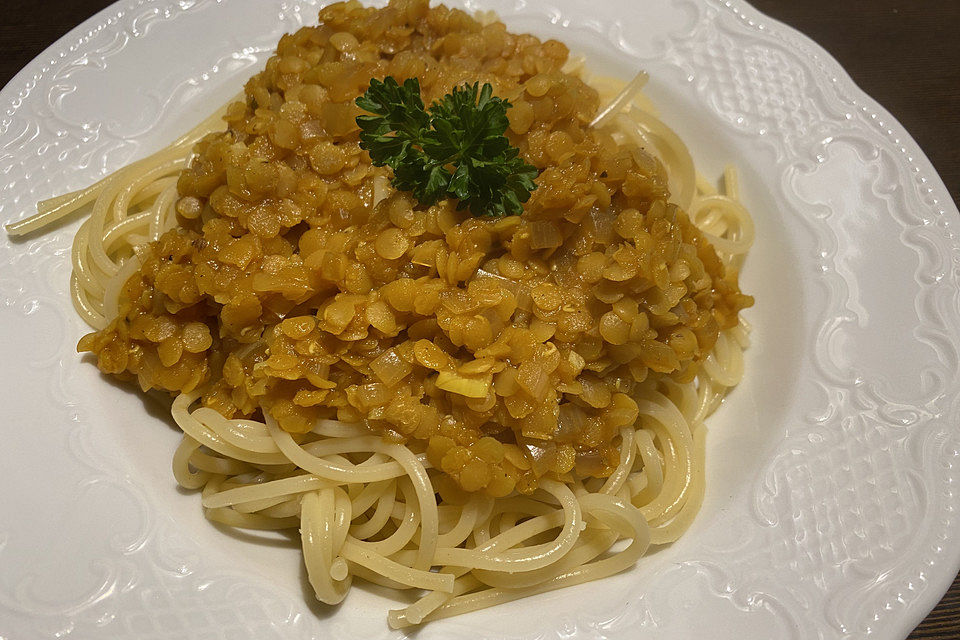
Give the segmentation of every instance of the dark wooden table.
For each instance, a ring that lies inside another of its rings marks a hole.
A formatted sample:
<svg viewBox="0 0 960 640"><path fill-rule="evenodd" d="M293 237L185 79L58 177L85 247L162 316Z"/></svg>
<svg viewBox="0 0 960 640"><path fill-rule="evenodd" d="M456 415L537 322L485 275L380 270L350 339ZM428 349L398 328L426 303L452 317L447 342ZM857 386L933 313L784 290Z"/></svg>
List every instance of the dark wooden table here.
<svg viewBox="0 0 960 640"><path fill-rule="evenodd" d="M936 167L955 201L960 203L960 0L751 0L754 6L771 16L799 29L829 50L866 92L887 108L914 137ZM3 21L0 25L0 85L7 83L18 70L67 31L112 2L106 0L5 0ZM911 635L911 639L957 640L960 636L960 576L940 603Z"/></svg>

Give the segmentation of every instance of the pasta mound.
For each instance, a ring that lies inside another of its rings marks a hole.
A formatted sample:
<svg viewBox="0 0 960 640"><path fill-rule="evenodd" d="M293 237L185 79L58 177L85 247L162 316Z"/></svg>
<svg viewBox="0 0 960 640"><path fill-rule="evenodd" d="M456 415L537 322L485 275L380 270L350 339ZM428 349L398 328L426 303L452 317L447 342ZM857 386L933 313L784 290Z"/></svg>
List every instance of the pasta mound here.
<svg viewBox="0 0 960 640"><path fill-rule="evenodd" d="M95 353L101 370L173 394L202 389L203 403L229 418L271 414L285 432L304 434L321 418L357 423L426 455L442 473L436 487L447 502L477 490L495 497L534 491L541 478L605 477L617 466L619 430L638 419L637 392L666 380L691 381L722 331L738 324L738 312L752 303L684 212L668 201L667 175L659 161L610 127L589 127L599 107L599 94L576 75L562 71L569 50L558 41L508 33L502 22L483 24L465 13L419 0L395 0L379 11L349 1L322 8L319 24L282 37L275 55L245 86L244 99L228 107L225 132L208 135L196 146L194 159L178 179L177 226L139 250L140 269L122 285L118 316L104 330L84 336L77 348ZM359 143L355 101L373 78L418 78L427 104L464 82L490 82L495 94L510 101L508 138L539 171L537 186L520 217L474 218L448 200L426 208L389 186L389 169L374 167Z"/></svg>

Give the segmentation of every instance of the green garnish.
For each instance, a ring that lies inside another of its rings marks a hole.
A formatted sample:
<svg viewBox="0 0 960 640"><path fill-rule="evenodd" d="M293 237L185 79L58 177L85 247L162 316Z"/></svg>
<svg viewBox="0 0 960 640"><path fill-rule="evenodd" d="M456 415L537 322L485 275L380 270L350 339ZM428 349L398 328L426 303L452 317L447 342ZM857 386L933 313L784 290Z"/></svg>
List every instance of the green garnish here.
<svg viewBox="0 0 960 640"><path fill-rule="evenodd" d="M458 87L425 110L421 97L419 81L415 78L406 79L401 86L389 75L382 82L372 78L369 89L355 101L360 108L377 115L361 115L355 119L361 129L360 146L369 152L374 165L392 167L394 174L392 184L398 189L411 192L420 203L428 206L449 195L459 200L458 209L469 208L474 215L498 216L518 214L536 186L537 169L519 157L519 150L503 135L509 125L505 110L511 106L509 102L493 95L490 83L478 89L479 83Z"/></svg>

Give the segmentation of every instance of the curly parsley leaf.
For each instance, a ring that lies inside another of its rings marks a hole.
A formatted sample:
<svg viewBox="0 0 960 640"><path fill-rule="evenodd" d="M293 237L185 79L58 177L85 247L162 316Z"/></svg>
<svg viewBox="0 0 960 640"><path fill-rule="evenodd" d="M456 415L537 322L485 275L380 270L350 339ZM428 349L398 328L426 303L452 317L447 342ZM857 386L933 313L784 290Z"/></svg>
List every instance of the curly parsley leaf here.
<svg viewBox="0 0 960 640"><path fill-rule="evenodd" d="M425 110L420 95L420 87L417 78L408 79L401 85L391 76L381 82L373 78L365 94L356 100L358 106L374 115L359 115L361 148L367 149L375 166L390 166L394 172L393 186L401 190L412 192L420 203L430 206L445 196L459 199L458 209L469 208L474 215L498 216L519 214L536 186L537 169L523 160L504 134L509 123L506 114L511 103L493 95L491 84L459 86Z"/></svg>

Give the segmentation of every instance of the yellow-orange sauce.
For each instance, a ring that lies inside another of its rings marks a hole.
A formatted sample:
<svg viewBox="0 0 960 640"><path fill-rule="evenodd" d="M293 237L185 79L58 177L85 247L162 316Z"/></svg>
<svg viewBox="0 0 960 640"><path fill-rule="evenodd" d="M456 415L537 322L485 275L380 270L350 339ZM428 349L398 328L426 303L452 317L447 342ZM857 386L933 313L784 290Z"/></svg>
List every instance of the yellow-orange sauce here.
<svg viewBox="0 0 960 640"><path fill-rule="evenodd" d="M290 433L306 433L320 417L362 423L421 452L452 481L440 492L483 491L493 496L533 490L542 476L559 477L574 469L583 476L605 476L617 465L619 429L637 420L636 391L661 379L691 380L722 330L736 325L739 310L752 303L684 212L668 202L666 171L653 156L620 138L614 128L590 128L599 106L598 93L578 77L561 71L569 52L562 42L509 33L502 23L482 24L465 13L419 0L395 0L379 11L350 1L322 8L319 25L284 36L263 70L246 83L244 100L229 106L226 131L209 135L195 147L196 157L179 178L178 224L143 251L142 268L122 286L118 315L105 330L83 337L78 349L96 353L101 370L173 393L202 390L203 403L230 417L255 417L266 410ZM448 200L427 208L389 187L390 169L374 167L359 145L355 100L375 77L419 78L426 105L463 83L490 82L495 94L510 101L508 138L541 171L521 217L475 218Z"/></svg>

